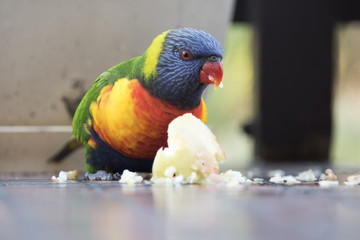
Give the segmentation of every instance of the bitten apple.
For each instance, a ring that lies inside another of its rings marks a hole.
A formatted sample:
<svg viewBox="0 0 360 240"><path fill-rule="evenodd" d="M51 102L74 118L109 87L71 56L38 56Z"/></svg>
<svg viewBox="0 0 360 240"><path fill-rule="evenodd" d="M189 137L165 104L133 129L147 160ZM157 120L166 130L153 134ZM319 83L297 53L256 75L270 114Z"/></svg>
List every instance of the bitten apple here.
<svg viewBox="0 0 360 240"><path fill-rule="evenodd" d="M162 178L173 178L182 176L185 182L190 183L198 183L205 179L213 173L218 174L219 172L219 163L225 161L225 155L223 150L216 140L215 136L207 126L202 121L195 117L190 112L174 119L168 126L168 147L159 149L155 157L152 170L153 175L152 180L155 181ZM170 169L172 174L169 174Z"/></svg>

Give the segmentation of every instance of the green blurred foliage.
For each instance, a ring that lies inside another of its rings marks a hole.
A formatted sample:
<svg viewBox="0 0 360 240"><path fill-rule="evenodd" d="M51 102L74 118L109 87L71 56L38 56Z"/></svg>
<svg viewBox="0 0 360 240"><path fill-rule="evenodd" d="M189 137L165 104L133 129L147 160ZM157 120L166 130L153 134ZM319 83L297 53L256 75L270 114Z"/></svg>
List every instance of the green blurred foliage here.
<svg viewBox="0 0 360 240"><path fill-rule="evenodd" d="M332 150L331 155L334 163L339 165L360 166L360 43L360 22L352 22L347 24L337 26L336 31L336 44L337 48L336 65L336 73L334 89L334 110L333 114L334 118L334 124Z"/></svg>
<svg viewBox="0 0 360 240"><path fill-rule="evenodd" d="M254 74L252 54L252 47L253 33L251 25L247 24L232 24L229 29L225 45L224 70L223 82L224 86L223 89L209 90L206 101L208 108L208 124L215 133L219 142L224 149L228 160L222 166L222 168L231 168L242 167L248 164L253 158L253 140L243 132L242 126L252 120L253 112L253 82Z"/></svg>

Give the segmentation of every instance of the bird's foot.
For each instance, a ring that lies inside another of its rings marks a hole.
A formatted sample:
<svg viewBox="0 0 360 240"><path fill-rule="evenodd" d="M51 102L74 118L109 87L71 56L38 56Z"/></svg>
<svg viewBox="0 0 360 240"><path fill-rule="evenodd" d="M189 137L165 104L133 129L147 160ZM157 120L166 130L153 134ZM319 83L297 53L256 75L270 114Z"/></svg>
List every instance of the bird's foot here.
<svg viewBox="0 0 360 240"><path fill-rule="evenodd" d="M104 170L100 170L95 173L86 173L84 177L85 180L96 181L115 181L120 179L121 175L121 174L117 172L115 173L108 173L108 172Z"/></svg>

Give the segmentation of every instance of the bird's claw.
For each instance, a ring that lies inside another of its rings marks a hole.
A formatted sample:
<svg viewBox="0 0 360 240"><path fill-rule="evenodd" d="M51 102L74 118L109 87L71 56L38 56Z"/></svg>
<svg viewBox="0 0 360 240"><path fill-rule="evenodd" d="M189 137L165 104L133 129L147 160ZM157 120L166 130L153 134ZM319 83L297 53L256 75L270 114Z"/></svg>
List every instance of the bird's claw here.
<svg viewBox="0 0 360 240"><path fill-rule="evenodd" d="M85 180L96 181L115 181L120 179L121 175L121 174L117 172L115 173L108 173L108 172L104 170L100 170L95 173L86 173L84 177Z"/></svg>

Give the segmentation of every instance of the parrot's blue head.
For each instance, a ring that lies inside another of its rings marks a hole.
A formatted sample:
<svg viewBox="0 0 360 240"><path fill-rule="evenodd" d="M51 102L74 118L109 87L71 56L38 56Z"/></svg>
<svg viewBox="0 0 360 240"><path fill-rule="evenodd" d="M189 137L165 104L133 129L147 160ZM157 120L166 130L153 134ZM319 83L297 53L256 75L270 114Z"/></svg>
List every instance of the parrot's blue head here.
<svg viewBox="0 0 360 240"><path fill-rule="evenodd" d="M221 83L223 72L222 64L223 54L223 50L220 43L216 39L206 32L189 28L183 28L165 32L154 39L153 43L146 52L147 56L144 69L145 75L150 76L145 83L145 87L149 90L152 95L169 103L184 108L196 108L200 103L202 93L208 84L215 84L215 89Z"/></svg>

